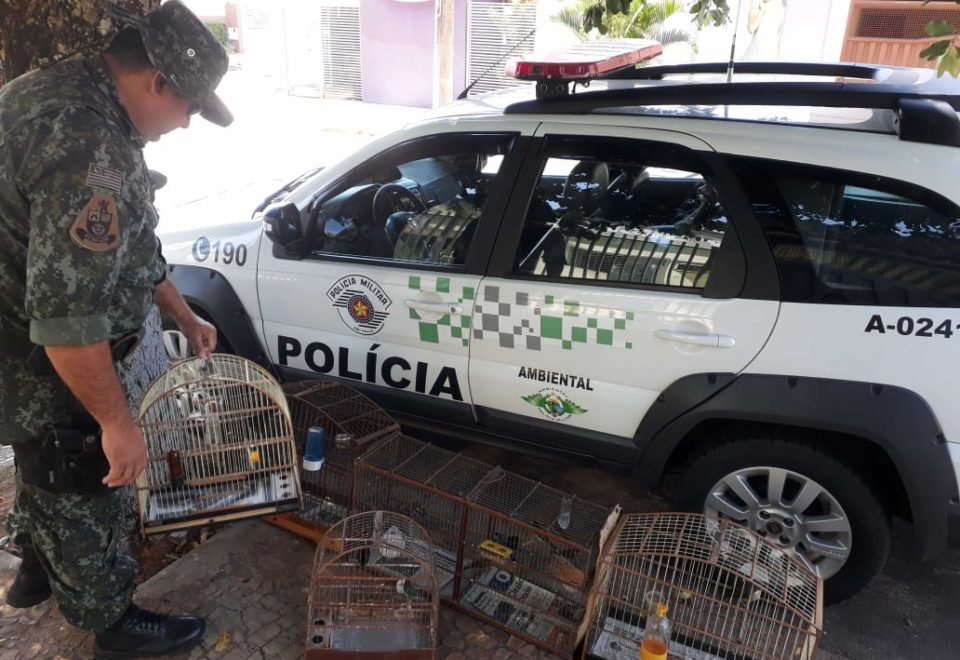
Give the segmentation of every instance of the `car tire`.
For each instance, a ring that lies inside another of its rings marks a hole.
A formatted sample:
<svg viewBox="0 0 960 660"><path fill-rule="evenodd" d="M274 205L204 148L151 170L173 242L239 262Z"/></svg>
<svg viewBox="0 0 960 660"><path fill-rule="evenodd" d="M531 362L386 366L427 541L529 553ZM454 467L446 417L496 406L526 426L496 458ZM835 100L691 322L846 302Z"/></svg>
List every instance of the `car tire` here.
<svg viewBox="0 0 960 660"><path fill-rule="evenodd" d="M807 444L778 438L744 438L724 443L700 455L689 463L679 476L673 491L677 504L685 510L718 515L744 524L779 546L794 549L806 565L825 578L824 599L827 604L839 602L857 593L875 577L885 564L890 548L890 521L886 511L869 485L840 459ZM770 501L771 484L783 494Z"/></svg>

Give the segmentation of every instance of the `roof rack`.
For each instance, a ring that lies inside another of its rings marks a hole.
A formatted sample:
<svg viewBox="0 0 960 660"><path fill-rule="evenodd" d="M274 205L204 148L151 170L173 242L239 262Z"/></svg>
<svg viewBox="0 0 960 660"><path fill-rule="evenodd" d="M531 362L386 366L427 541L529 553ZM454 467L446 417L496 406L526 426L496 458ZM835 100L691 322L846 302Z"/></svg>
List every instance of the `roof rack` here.
<svg viewBox="0 0 960 660"><path fill-rule="evenodd" d="M794 62L750 62L736 62L732 73L745 74L827 76L866 79L878 81L893 73L909 73L911 78L916 78L916 69L853 63ZM730 62L710 62L648 66L619 69L603 77L607 79L659 80L669 75L700 74L726 74L730 68Z"/></svg>
<svg viewBox="0 0 960 660"><path fill-rule="evenodd" d="M716 63L650 67L621 70L604 76L603 80L656 80L651 84L584 92L511 104L504 109L504 114L577 114L641 106L679 105L752 106L803 106L857 108L895 111L899 116L900 139L960 147L960 120L955 112L960 108L960 82L953 79L930 78L917 82L918 74L927 70L895 67L875 67L851 64L789 63L750 63L736 64L735 72L742 73L844 76L871 80L876 82L831 82L771 81L712 83L662 80L665 75L726 72L728 63Z"/></svg>

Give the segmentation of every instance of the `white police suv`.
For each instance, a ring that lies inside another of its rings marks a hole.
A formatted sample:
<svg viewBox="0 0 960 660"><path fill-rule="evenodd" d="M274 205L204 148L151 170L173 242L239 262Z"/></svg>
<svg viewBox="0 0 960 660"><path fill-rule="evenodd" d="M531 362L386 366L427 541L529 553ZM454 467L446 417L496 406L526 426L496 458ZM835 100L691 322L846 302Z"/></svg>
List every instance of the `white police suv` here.
<svg viewBox="0 0 960 660"><path fill-rule="evenodd" d="M728 80L727 64L616 68L625 58L517 62L514 75L536 79L530 88L457 102L327 168L301 177L268 199L251 220L164 236L171 277L194 307L218 326L226 348L277 369L284 378L335 377L360 387L411 428L547 448L632 466L641 484L655 486L667 475L680 506L736 519L797 554L826 579L828 601L858 592L881 568L888 554L891 516L908 520L916 555L927 558L960 539L960 408L952 385L960 358L960 84L925 70L838 64L738 64ZM627 64L651 54L643 43Z"/></svg>

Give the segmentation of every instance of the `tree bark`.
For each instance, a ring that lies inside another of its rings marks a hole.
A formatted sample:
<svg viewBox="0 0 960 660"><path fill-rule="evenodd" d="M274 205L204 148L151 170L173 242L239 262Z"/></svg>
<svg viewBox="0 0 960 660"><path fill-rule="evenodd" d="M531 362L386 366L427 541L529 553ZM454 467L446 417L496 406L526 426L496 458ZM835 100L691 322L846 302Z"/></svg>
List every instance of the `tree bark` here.
<svg viewBox="0 0 960 660"><path fill-rule="evenodd" d="M102 50L116 29L104 15L105 0L0 0L0 85L28 71L74 55L88 55ZM159 6L161 0L115 0L116 3L132 11L143 13Z"/></svg>

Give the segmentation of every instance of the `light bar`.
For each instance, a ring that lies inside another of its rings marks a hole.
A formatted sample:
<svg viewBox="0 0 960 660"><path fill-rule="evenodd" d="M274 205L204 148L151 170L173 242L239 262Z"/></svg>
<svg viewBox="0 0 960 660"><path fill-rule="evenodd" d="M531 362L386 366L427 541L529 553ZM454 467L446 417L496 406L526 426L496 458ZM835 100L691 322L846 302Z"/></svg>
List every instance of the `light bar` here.
<svg viewBox="0 0 960 660"><path fill-rule="evenodd" d="M506 66L505 74L516 79L537 81L552 80L572 81L596 78L618 70L632 67L641 62L649 60L662 54L662 46L658 41L639 39L621 39L615 40L589 42L578 44L538 59L519 59L509 61Z"/></svg>

